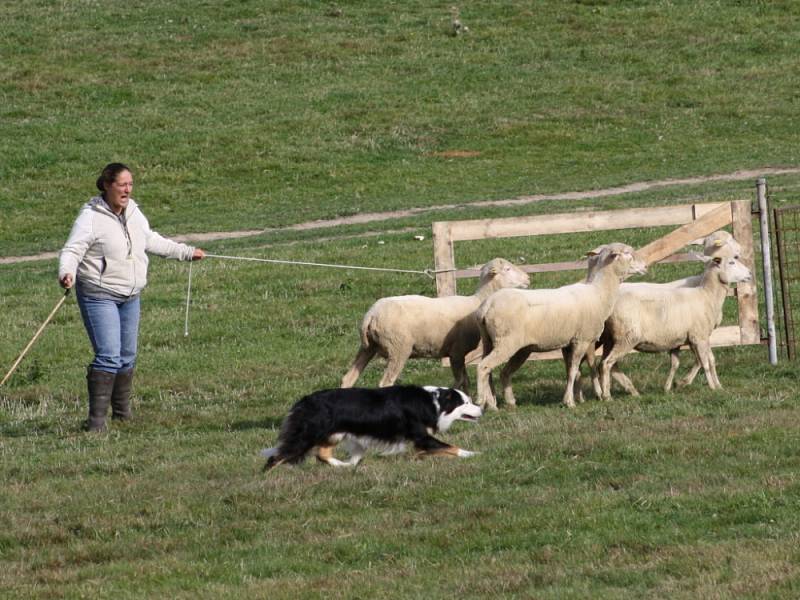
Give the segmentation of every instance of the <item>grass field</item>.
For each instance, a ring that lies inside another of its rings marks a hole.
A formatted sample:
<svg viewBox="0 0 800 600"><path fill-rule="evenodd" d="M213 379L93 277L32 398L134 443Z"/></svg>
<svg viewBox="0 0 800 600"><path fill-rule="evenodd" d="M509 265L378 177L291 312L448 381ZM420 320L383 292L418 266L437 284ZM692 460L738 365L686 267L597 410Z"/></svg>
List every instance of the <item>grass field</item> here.
<svg viewBox="0 0 800 600"><path fill-rule="evenodd" d="M194 264L189 337L183 335L188 265L153 258L143 309L133 421L94 436L79 431L86 409L84 372L91 350L71 297L0 394L0 597L510 598L796 598L800 592L800 408L794 364L768 365L764 347L720 348L716 354L723 391L711 392L701 375L691 388L667 395L660 390L669 364L666 356L632 356L622 364L644 394L635 400L619 392L611 403L590 399L572 411L562 408L563 365L553 362L527 364L514 379L519 407L455 426L444 438L481 454L467 461L368 456L356 470L333 470L312 462L262 475L258 450L274 443L281 420L295 399L315 388L336 386L357 349L357 324L370 303L385 295L436 292L427 276L208 260ZM416 270L432 267L431 221L753 198L753 181L723 181L591 199L512 206L469 206L479 201L769 167L798 166L797 5L791 2L489 2L459 5L467 35L449 36L450 4L345 2L12 2L3 4L0 34L0 257L57 250L103 163L123 159L136 171L135 193L155 229L167 234L264 228L374 211L460 205L383 222L268 234L204 244L213 253ZM0 366L4 374L59 297L53 260L0 265ZM459 268L481 264L495 255L527 263L574 260L615 233L467 242L458 249ZM411 361L402 378L406 383L448 384L451 374L435 361ZM773 205L797 204L800 175L782 175L769 179ZM691 265L657 266L648 278L661 281L691 273ZM639 247L662 232L628 230L620 239ZM561 285L579 274L537 275L533 286ZM376 360L360 382L375 386L383 364Z"/></svg>
<svg viewBox="0 0 800 600"><path fill-rule="evenodd" d="M169 2L24 2L4 2L0 39L4 68L0 74L1 236L4 255L59 249L67 226L103 164L115 159L130 163L149 216L167 233L267 227L361 212L598 187L673 176L684 176L797 163L798 101L796 62L798 8L794 2L489 2L461 6L461 20L471 29L466 36L449 36L450 3L408 2L380 5L365 0L334 4L306 1Z"/></svg>

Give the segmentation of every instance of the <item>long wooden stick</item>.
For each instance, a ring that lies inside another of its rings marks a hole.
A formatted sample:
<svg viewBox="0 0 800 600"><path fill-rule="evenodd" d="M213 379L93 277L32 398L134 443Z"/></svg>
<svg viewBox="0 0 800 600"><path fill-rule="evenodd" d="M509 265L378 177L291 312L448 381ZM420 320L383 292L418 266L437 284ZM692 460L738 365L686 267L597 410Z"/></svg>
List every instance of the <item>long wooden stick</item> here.
<svg viewBox="0 0 800 600"><path fill-rule="evenodd" d="M47 318L21 353L8 372L0 382L0 386L4 385L16 369L26 354L33 345L64 302L69 294L70 289L67 289L64 294L55 306Z"/></svg>

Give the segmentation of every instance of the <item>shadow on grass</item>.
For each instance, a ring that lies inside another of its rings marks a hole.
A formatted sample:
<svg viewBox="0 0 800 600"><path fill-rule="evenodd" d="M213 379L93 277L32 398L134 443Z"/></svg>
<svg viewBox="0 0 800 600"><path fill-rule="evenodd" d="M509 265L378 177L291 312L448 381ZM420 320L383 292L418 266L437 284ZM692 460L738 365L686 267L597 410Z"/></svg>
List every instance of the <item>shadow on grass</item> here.
<svg viewBox="0 0 800 600"><path fill-rule="evenodd" d="M245 431L255 429L279 429L283 419L281 418L272 418L267 418L256 420L248 420L238 421L231 424L230 429L234 431Z"/></svg>
<svg viewBox="0 0 800 600"><path fill-rule="evenodd" d="M524 406L528 405L541 406L552 406L561 404L563 399L564 391L564 384L548 383L537 383L519 386L518 390L515 389L515 395L517 399L517 406ZM594 398L593 393L590 389L584 388L584 397L588 400ZM499 404L503 404L502 393L497 399Z"/></svg>
<svg viewBox="0 0 800 600"><path fill-rule="evenodd" d="M62 423L43 419L39 421L26 420L0 424L0 438L20 438L47 435L52 435L61 436L72 433L72 429L77 433L81 433L81 427L82 421L76 422L73 428L69 422L66 426Z"/></svg>

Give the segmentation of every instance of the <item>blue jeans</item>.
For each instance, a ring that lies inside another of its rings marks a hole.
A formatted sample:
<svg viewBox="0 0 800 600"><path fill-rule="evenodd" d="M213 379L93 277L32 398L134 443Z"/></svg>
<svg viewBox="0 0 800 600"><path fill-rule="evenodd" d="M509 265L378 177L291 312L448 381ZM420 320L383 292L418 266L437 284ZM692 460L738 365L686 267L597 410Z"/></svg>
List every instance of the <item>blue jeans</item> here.
<svg viewBox="0 0 800 600"><path fill-rule="evenodd" d="M90 367L97 370L113 373L124 372L133 369L136 357L140 314L140 299L138 295L126 300L97 299L76 292L76 298L86 330L90 339L95 355Z"/></svg>

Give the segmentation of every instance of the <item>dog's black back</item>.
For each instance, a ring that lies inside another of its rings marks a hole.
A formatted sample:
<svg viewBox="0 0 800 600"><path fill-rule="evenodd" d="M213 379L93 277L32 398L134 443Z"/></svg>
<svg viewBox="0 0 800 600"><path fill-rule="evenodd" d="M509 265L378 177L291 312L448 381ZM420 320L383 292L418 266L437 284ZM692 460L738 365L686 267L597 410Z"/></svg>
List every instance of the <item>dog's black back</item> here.
<svg viewBox="0 0 800 600"><path fill-rule="evenodd" d="M305 396L294 404L282 425L277 453L269 458L268 467L280 462L299 463L313 447L330 444L331 435L342 433L370 437L383 442L392 443L418 439L432 431L436 431L440 414L451 411L464 401L455 390L440 388L435 401L431 392L422 387L397 385L381 388L342 388L321 390Z"/></svg>

